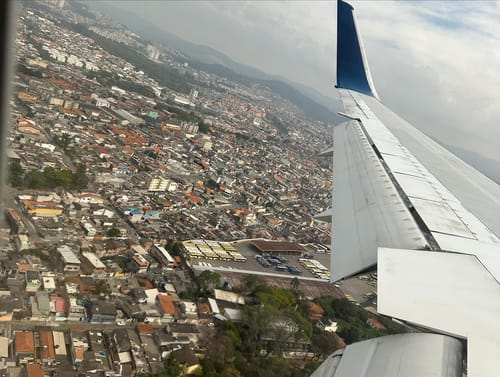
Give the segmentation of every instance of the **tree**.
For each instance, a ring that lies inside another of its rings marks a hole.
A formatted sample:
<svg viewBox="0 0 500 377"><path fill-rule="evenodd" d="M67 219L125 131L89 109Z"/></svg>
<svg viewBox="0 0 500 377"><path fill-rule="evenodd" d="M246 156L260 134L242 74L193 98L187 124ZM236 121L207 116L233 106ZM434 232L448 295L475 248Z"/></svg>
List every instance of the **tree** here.
<svg viewBox="0 0 500 377"><path fill-rule="evenodd" d="M54 143L58 146L65 151L66 151L70 144L72 140L68 134L65 133L61 136L63 137L59 137L58 135L55 135L53 138Z"/></svg>
<svg viewBox="0 0 500 377"><path fill-rule="evenodd" d="M256 305L254 306L245 306L243 309L243 320L244 326L242 329L241 337L242 341L241 352L248 353L258 356L260 354L261 344L260 342L262 335L268 333L275 320L280 314L278 309L271 305Z"/></svg>
<svg viewBox="0 0 500 377"><path fill-rule="evenodd" d="M170 239L167 241L166 248L169 252L175 251L174 250L174 249L177 245L177 241L174 239Z"/></svg>
<svg viewBox="0 0 500 377"><path fill-rule="evenodd" d="M86 175L86 169L85 165L81 164L80 163L77 167L76 171L73 173L72 178L72 186L74 189L81 190L86 188L88 184L88 178Z"/></svg>
<svg viewBox="0 0 500 377"><path fill-rule="evenodd" d="M108 237L113 238L120 237L121 235L121 231L117 228L114 227L109 229L108 230L106 234Z"/></svg>
<svg viewBox="0 0 500 377"><path fill-rule="evenodd" d="M229 326L234 328L226 330L222 328L217 330L209 341L209 346L206 351L206 356L214 360L216 364L224 365L231 362L235 355L235 344L241 343L241 339L239 339L239 334L237 334L237 330L233 326L229 325Z"/></svg>
<svg viewBox="0 0 500 377"><path fill-rule="evenodd" d="M106 281L107 280L99 280L95 282L96 290L96 294L100 295L101 294L102 294L106 295L111 293L111 289Z"/></svg>
<svg viewBox="0 0 500 377"><path fill-rule="evenodd" d="M354 343L367 338L369 338L365 336L366 331L364 329L362 324L356 323L351 324L342 320L339 324L340 324L339 329L337 332L339 336L343 338L346 344Z"/></svg>
<svg viewBox="0 0 500 377"><path fill-rule="evenodd" d="M324 331L317 331L312 335L311 342L311 351L320 356L325 357L329 355L338 349L338 344L337 340L334 335L328 332Z"/></svg>
<svg viewBox="0 0 500 377"><path fill-rule="evenodd" d="M213 289L218 287L220 284L220 276L218 273L206 270L196 277L196 282L198 287L199 295L203 297L207 297Z"/></svg>
<svg viewBox="0 0 500 377"><path fill-rule="evenodd" d="M240 289L242 294L247 295L254 295L260 291L264 291L269 290L266 281L262 278L256 275L245 275L242 283Z"/></svg>
<svg viewBox="0 0 500 377"><path fill-rule="evenodd" d="M181 372L181 368L178 361L175 358L171 353L167 360L165 360L164 365L164 366L166 377L177 377L179 376Z"/></svg>
<svg viewBox="0 0 500 377"><path fill-rule="evenodd" d="M210 132L210 128L202 121L198 122L198 131L201 133L208 134Z"/></svg>
<svg viewBox="0 0 500 377"><path fill-rule="evenodd" d="M297 278L299 277L294 277L291 281L290 286L291 284L291 288L295 291L298 291L300 283L299 279Z"/></svg>
<svg viewBox="0 0 500 377"><path fill-rule="evenodd" d="M273 286L268 288L268 290L264 291L257 292L254 296L264 303L264 305L271 305L279 309L287 309L292 307L296 302L296 298L294 294L289 290L279 287Z"/></svg>
<svg viewBox="0 0 500 377"><path fill-rule="evenodd" d="M19 162L15 161L9 163L9 182L12 186L17 187L21 186L23 182L23 178L24 172L22 167Z"/></svg>
<svg viewBox="0 0 500 377"><path fill-rule="evenodd" d="M27 172L24 178L24 185L28 187L29 188L46 188L47 186L47 181L45 176L43 172L37 171L31 171Z"/></svg>
<svg viewBox="0 0 500 377"><path fill-rule="evenodd" d="M336 318L336 314L333 308L333 303L334 297L330 296L323 296L315 299L314 301L321 306L324 311L324 316L327 318Z"/></svg>

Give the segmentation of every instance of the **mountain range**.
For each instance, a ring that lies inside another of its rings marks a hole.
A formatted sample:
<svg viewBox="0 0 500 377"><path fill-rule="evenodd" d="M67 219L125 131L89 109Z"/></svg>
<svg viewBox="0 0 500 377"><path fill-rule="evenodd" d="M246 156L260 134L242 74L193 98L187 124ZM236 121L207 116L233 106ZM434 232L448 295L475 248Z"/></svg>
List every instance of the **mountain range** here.
<svg viewBox="0 0 500 377"><path fill-rule="evenodd" d="M181 52L189 59L193 65L213 73L224 75L229 78L246 80L251 79L269 87L282 96L290 100L305 111L306 115L312 118L335 124L341 123L342 118L337 115L337 111L342 111L342 105L340 101L324 95L311 87L295 82L279 76L271 75L253 67L236 62L224 54L210 47L193 43L185 40L174 34L161 29L135 14L105 3L91 1L87 1L86 4L93 9L112 16L113 19L121 23L145 39L153 42L162 43ZM473 166L491 179L500 184L500 162L469 150L446 144L440 141L436 140L447 149Z"/></svg>
<svg viewBox="0 0 500 377"><path fill-rule="evenodd" d="M489 178L499 184L500 184L500 163L496 160L486 157L478 153L458 147L450 145L444 144L440 142L441 145L457 156L465 161L472 166L480 171Z"/></svg>
<svg viewBox="0 0 500 377"><path fill-rule="evenodd" d="M210 47L193 43L185 40L174 34L159 28L137 15L102 2L85 2L90 8L112 16L113 19L119 22L148 41L164 44L181 52L194 67L212 73L222 75L234 80L251 80L266 86L281 96L288 99L304 111L305 116L328 123L338 123L343 119L336 114L342 109L341 101L326 96L309 86L292 81L280 76L271 75L253 67L236 62L224 54Z"/></svg>

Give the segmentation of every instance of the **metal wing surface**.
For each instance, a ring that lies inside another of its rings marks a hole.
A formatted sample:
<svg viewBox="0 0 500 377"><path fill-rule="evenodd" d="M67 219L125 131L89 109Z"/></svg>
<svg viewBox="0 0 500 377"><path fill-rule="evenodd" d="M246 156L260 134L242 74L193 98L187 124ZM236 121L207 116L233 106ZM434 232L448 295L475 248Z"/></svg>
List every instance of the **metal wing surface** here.
<svg viewBox="0 0 500 377"><path fill-rule="evenodd" d="M354 19L353 7L339 0L338 27L337 78L340 97L344 105L347 121L334 129L334 171L332 245L332 281L351 275L376 264L378 247L465 252L458 246L465 240L500 246L500 186L458 158L387 108L377 97L371 78ZM474 254L480 254L480 250L467 252Z"/></svg>
<svg viewBox="0 0 500 377"><path fill-rule="evenodd" d="M332 271L334 281L360 271L377 263L377 245L384 245L388 247L411 248L425 248L426 240L402 199L383 165L370 144L363 130L362 123L355 121L348 121L336 127L334 131L334 194L332 232L334 249L332 255L333 266Z"/></svg>
<svg viewBox="0 0 500 377"><path fill-rule="evenodd" d="M500 311L500 186L457 157L394 113L380 101L373 85L351 6L343 1L338 1L337 88L345 109L343 114L349 121L335 127L333 156L334 162L332 244L331 272L333 281L352 275L377 263L379 275L378 312L468 340L468 370L470 376L490 376L500 369L500 360L490 355L500 355L500 327L496 318Z"/></svg>

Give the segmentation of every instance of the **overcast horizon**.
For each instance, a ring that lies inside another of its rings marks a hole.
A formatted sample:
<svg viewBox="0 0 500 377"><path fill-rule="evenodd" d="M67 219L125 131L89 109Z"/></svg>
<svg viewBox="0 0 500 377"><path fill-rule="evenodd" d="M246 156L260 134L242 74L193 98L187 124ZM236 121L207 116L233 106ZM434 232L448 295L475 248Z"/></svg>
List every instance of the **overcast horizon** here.
<svg viewBox="0 0 500 377"><path fill-rule="evenodd" d="M500 116L500 107L495 106L500 82L495 67L500 68L500 55L498 45L500 5L492 2L400 2L350 1L355 8L374 82L382 101L398 114L426 133L442 142L474 152L500 162L500 128L495 122ZM336 44L336 2L309 1L303 2L223 2L200 1L167 2L145 1L137 2L107 1L98 10L118 8L146 19L153 25L193 43L209 46L223 53L233 60L311 87L328 96L335 98L334 79Z"/></svg>

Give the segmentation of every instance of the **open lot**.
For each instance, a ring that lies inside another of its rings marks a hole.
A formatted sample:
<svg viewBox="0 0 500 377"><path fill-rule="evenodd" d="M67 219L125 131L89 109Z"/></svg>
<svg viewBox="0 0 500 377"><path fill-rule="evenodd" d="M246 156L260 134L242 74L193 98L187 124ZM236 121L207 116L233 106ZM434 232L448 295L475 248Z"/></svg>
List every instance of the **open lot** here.
<svg viewBox="0 0 500 377"><path fill-rule="evenodd" d="M368 304L371 306L377 306L372 302L377 300L375 297L369 299L367 296L377 291L376 281L373 279L366 280L362 280L357 276L343 280L340 286L341 291L349 298L350 295L356 302L364 305ZM361 276L365 276L368 274L364 274Z"/></svg>

